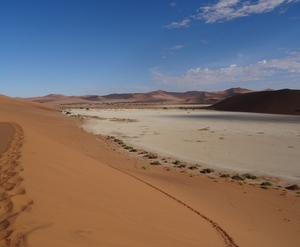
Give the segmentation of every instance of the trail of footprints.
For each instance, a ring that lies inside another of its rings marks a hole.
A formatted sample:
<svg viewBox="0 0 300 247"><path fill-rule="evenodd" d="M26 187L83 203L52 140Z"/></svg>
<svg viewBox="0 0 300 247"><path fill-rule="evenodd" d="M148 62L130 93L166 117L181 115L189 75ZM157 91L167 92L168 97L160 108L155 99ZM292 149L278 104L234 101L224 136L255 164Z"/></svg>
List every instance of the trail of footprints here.
<svg viewBox="0 0 300 247"><path fill-rule="evenodd" d="M255 220L253 216L249 213L236 206L232 201L230 197L230 196L227 195L223 190L219 189L219 190L227 199L229 204L234 208L244 214L248 216L249 218L250 216L252 226L254 227L250 229L248 230L250 231L258 231L259 229L255 222Z"/></svg>
<svg viewBox="0 0 300 247"><path fill-rule="evenodd" d="M22 146L24 137L23 132L20 126L14 123L11 123L15 130L13 138L7 150L0 158L0 247L4 246L8 246L12 247L17 246L27 246L26 236L15 222L18 216L22 213L30 210L30 205L34 202L25 195L27 191L20 185L23 179L19 174L23 169L18 160L21 156L20 151L20 147Z"/></svg>
<svg viewBox="0 0 300 247"><path fill-rule="evenodd" d="M164 194L165 195L186 207L190 210L195 213L207 222L216 232L221 238L223 241L226 247L238 247L240 246L236 244L234 240L220 225L198 211L180 200L171 195L164 191L145 181L137 177L118 168L113 166L109 166L112 168L124 173L145 184Z"/></svg>
<svg viewBox="0 0 300 247"><path fill-rule="evenodd" d="M29 198L27 197L25 189L21 186L22 178L19 174L23 169L18 160L20 157L20 147L22 146L24 137L22 129L18 124L11 123L15 130L14 136L7 151L0 157L0 247L8 246L13 247L28 246L27 239L28 232L26 233L21 231L20 226L15 224L16 218L22 213L31 210L30 205L34 202ZM142 180L126 172L115 167L111 166L111 167L128 175L164 194L187 208L198 215L210 225L223 240L224 244L229 247L238 247L238 246L230 235L222 228L218 224L190 206L162 190L145 181Z"/></svg>

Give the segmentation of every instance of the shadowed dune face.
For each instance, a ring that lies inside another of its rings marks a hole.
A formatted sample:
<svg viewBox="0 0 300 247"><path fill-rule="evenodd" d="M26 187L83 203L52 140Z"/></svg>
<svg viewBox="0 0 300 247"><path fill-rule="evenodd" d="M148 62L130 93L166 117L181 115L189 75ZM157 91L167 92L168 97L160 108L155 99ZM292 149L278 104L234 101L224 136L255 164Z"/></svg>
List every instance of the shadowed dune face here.
<svg viewBox="0 0 300 247"><path fill-rule="evenodd" d="M284 90L273 91L253 92L251 93L238 95L224 100L208 108L215 110L230 111L248 112L267 113L279 114L300 115L300 90L296 90L282 89Z"/></svg>

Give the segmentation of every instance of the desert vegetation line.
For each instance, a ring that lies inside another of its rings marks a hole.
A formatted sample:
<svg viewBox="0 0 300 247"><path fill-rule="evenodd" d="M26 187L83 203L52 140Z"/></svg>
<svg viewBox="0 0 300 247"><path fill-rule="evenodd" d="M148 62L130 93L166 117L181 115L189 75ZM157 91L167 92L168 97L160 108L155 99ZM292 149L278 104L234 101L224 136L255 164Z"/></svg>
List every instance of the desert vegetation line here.
<svg viewBox="0 0 300 247"><path fill-rule="evenodd" d="M214 221L210 219L206 216L201 213L197 210L188 205L175 197L164 191L145 181L127 172L116 167L110 165L110 167L119 171L127 175L132 177L137 180L153 188L163 194L179 203L198 215L199 216L212 226L214 230L218 233L226 245L228 247L239 247L239 245L237 245L232 237L220 226Z"/></svg>

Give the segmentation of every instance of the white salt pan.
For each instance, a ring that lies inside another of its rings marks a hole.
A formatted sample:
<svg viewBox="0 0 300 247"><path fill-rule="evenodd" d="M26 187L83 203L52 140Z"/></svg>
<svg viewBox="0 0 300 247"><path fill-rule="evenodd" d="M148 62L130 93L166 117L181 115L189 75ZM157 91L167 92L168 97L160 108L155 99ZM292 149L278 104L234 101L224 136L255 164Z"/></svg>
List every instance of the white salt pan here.
<svg viewBox="0 0 300 247"><path fill-rule="evenodd" d="M160 110L138 109L103 110L96 109L84 110L74 109L71 113L108 118L104 120L90 119L83 127L86 131L104 135L112 135L121 139L127 144L166 156L170 156L184 161L196 163L216 168L274 176L295 181L300 181L300 117L268 114L241 113L200 110L189 111L185 110ZM110 121L113 118L135 119L137 122Z"/></svg>

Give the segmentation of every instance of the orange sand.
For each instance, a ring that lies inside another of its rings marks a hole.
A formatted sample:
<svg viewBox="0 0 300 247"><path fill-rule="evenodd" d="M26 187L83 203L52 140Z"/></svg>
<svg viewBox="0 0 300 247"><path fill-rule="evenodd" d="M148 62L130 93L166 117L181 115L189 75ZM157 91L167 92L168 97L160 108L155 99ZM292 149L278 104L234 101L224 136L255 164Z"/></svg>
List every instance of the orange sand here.
<svg viewBox="0 0 300 247"><path fill-rule="evenodd" d="M0 164L7 181L1 183L1 217L0 246L88 246L250 246L300 246L300 216L299 195L295 192L285 191L281 188L263 189L259 187L218 179L211 179L204 176L191 177L187 174L166 170L161 167L152 167L152 171L146 171L140 168L150 164L146 161L139 160L112 149L104 138L85 133L77 125L76 119L65 117L54 108L36 103L32 103L0 96L0 122L12 122L15 132L10 148L3 155Z"/></svg>
<svg viewBox="0 0 300 247"><path fill-rule="evenodd" d="M10 123L0 123L0 141L1 139L0 146L0 157L6 151L13 136L14 130Z"/></svg>

